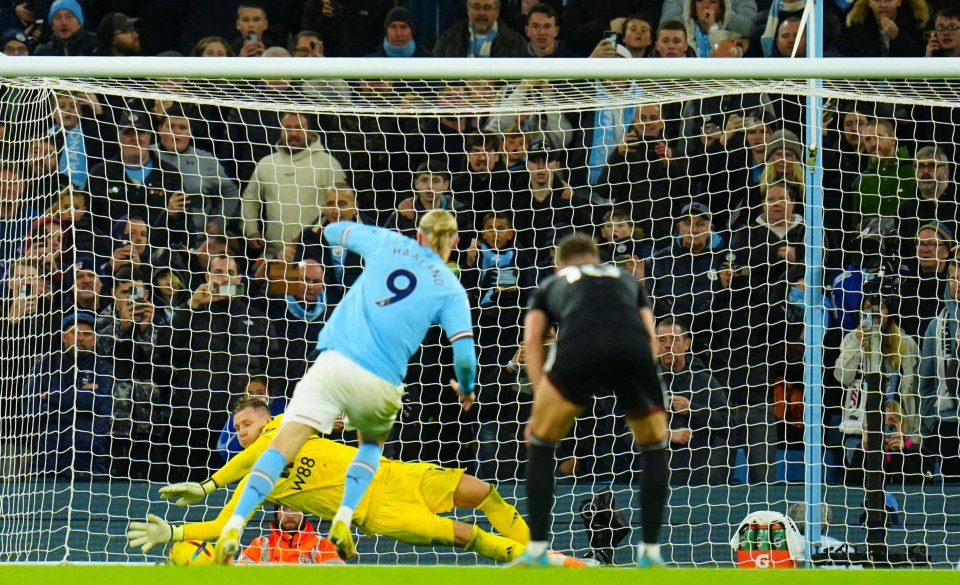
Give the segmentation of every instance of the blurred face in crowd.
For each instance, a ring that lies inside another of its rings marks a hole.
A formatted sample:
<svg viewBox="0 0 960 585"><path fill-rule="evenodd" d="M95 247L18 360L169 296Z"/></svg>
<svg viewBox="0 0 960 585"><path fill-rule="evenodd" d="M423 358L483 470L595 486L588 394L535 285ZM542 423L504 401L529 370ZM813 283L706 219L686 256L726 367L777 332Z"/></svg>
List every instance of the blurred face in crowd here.
<svg viewBox="0 0 960 585"><path fill-rule="evenodd" d="M901 5L902 0L869 0L869 5L878 23L883 18L887 18L892 20L896 20L897 10Z"/></svg>
<svg viewBox="0 0 960 585"><path fill-rule="evenodd" d="M493 249L501 249L506 247L513 239L515 233L508 219L504 217L494 217L485 219L481 236L484 242L489 247Z"/></svg>
<svg viewBox="0 0 960 585"><path fill-rule="evenodd" d="M637 18L633 18L626 21L622 37L623 44L633 53L641 53L647 50L652 43L652 30L651 26L647 21Z"/></svg>
<svg viewBox="0 0 960 585"><path fill-rule="evenodd" d="M918 263L923 271L928 272L938 272L942 262L946 260L949 254L948 246L941 240L935 229L924 229L919 232L917 238L917 253Z"/></svg>
<svg viewBox="0 0 960 585"><path fill-rule="evenodd" d="M85 306L95 306L98 297L102 290L102 282L94 270L84 269L78 269L75 275L75 292L81 304Z"/></svg>
<svg viewBox="0 0 960 585"><path fill-rule="evenodd" d="M58 95L57 100L57 111L55 114L55 124L60 125L66 130L70 130L77 126L80 121L77 100L72 96L67 94L65 95Z"/></svg>
<svg viewBox="0 0 960 585"><path fill-rule="evenodd" d="M691 340L688 335L683 332L680 326L673 324L664 324L657 327L657 337L659 354L659 358L664 370L671 371L681 371L685 366L685 357L691 345Z"/></svg>
<svg viewBox="0 0 960 585"><path fill-rule="evenodd" d="M720 0L694 0L694 6L697 20L701 24L701 28L706 29L711 25L718 22L721 18L720 13L721 9Z"/></svg>
<svg viewBox="0 0 960 585"><path fill-rule="evenodd" d="M884 124L869 124L864 128L864 132L861 138L861 146L865 154L879 158L885 159L895 157L897 146L897 140L891 129Z"/></svg>
<svg viewBox="0 0 960 585"><path fill-rule="evenodd" d="M495 166L498 159L498 153L492 150L487 150L480 146L474 146L468 154L468 160L470 168L473 172L482 173L490 172Z"/></svg>
<svg viewBox="0 0 960 585"><path fill-rule="evenodd" d="M295 532L299 531L304 521L304 515L299 511L282 505L276 512L276 525L282 532Z"/></svg>
<svg viewBox="0 0 960 585"><path fill-rule="evenodd" d="M135 55L140 53L141 45L139 35L139 31L135 30L116 32L114 33L113 46L120 55Z"/></svg>
<svg viewBox="0 0 960 585"><path fill-rule="evenodd" d="M66 9L61 9L54 14L52 24L50 22L54 37L59 41L64 42L68 40L80 30L81 26L79 21L74 13Z"/></svg>
<svg viewBox="0 0 960 585"><path fill-rule="evenodd" d="M938 16L935 22L935 33L937 41L940 46L941 51L951 53L960 49L960 20L948 17Z"/></svg>
<svg viewBox="0 0 960 585"><path fill-rule="evenodd" d="M789 57L792 53L800 28L800 22L793 20L785 20L779 25L776 37L776 46L781 56ZM797 48L796 57L806 57L806 34L801 35L799 46Z"/></svg>
<svg viewBox="0 0 960 585"><path fill-rule="evenodd" d="M81 323L77 322L62 333L63 346L66 351L76 350L77 352L84 353L92 351L96 344L96 334L93 327L88 323Z"/></svg>
<svg viewBox="0 0 960 585"><path fill-rule="evenodd" d="M629 218L617 217L612 217L604 223L601 229L601 235L605 241L624 240L633 236L634 232L634 227L633 223Z"/></svg>
<svg viewBox="0 0 960 585"><path fill-rule="evenodd" d="M236 262L233 258L225 256L215 256L210 259L207 275L207 280L211 285L211 290L216 291L218 287L224 284L241 284L241 279Z"/></svg>
<svg viewBox="0 0 960 585"><path fill-rule="evenodd" d="M317 37L308 35L298 38L292 52L293 57L323 57L323 42Z"/></svg>
<svg viewBox="0 0 960 585"><path fill-rule="evenodd" d="M511 167L522 162L526 156L527 142L527 136L521 133L505 136L503 144L507 166Z"/></svg>
<svg viewBox="0 0 960 585"><path fill-rule="evenodd" d="M787 177L791 170L794 164L798 162L795 154L790 150L783 148L775 150L771 155L769 163L773 164L775 173L780 177Z"/></svg>
<svg viewBox="0 0 960 585"><path fill-rule="evenodd" d="M182 153L188 148L192 139L192 132L189 120L183 117L166 117L159 127L159 136L161 144L165 150L172 152Z"/></svg>
<svg viewBox="0 0 960 585"><path fill-rule="evenodd" d="M706 215L688 215L677 222L677 231L681 238L682 246L694 253L699 253L706 249L711 233L712 222Z"/></svg>
<svg viewBox="0 0 960 585"><path fill-rule="evenodd" d="M499 18L500 9L499 0L468 0L467 4L468 18L473 29L477 33L483 35L490 31L493 25Z"/></svg>
<svg viewBox="0 0 960 585"><path fill-rule="evenodd" d="M551 185L554 172L559 169L559 161L540 158L527 161L527 169L530 174L531 185L534 187L545 187Z"/></svg>
<svg viewBox="0 0 960 585"><path fill-rule="evenodd" d="M119 136L120 154L121 161L127 166L135 167L140 166L146 162L149 158L149 150L151 139L151 133L131 128L122 131Z"/></svg>
<svg viewBox="0 0 960 585"><path fill-rule="evenodd" d="M323 267L314 260L310 259L303 260L303 278L304 282L303 293L303 300L309 303L313 303L317 301L324 288L324 272Z"/></svg>
<svg viewBox="0 0 960 585"><path fill-rule="evenodd" d="M282 131L282 144L292 151L298 151L305 148L315 140L315 133L309 129L308 120L303 116L299 114L287 114L281 119Z"/></svg>
<svg viewBox="0 0 960 585"><path fill-rule="evenodd" d="M527 23L525 27L525 32L531 43L536 54L540 55L549 54L554 51L556 40L560 30L554 17L538 12L529 15Z"/></svg>
<svg viewBox="0 0 960 585"><path fill-rule="evenodd" d="M395 47L403 47L413 40L413 30L406 22L398 21L394 21L389 24L386 29L386 41Z"/></svg>
<svg viewBox="0 0 960 585"><path fill-rule="evenodd" d="M29 162L34 176L40 176L49 175L57 172L59 162L57 156L56 148L54 143L45 139L36 139L31 142L30 149L30 158Z"/></svg>
<svg viewBox="0 0 960 585"><path fill-rule="evenodd" d="M432 209L436 206L440 206L440 198L449 188L449 182L444 175L425 172L417 175L415 179L414 186L420 199L421 203L425 209Z"/></svg>
<svg viewBox="0 0 960 585"><path fill-rule="evenodd" d="M772 135L771 131L767 125L761 122L758 122L753 125L745 128L745 137L748 148L756 153L764 154L768 143Z"/></svg>
<svg viewBox="0 0 960 585"><path fill-rule="evenodd" d="M139 218L130 218L127 222L123 233L133 244L137 249L141 257L145 257L147 248L149 241L149 228L145 221Z"/></svg>
<svg viewBox="0 0 960 585"><path fill-rule="evenodd" d="M23 188L23 183L20 175L11 169L0 169L0 206L14 206L20 202Z"/></svg>
<svg viewBox="0 0 960 585"><path fill-rule="evenodd" d="M8 56L29 56L29 47L23 42L16 39L12 39L6 43L2 49L4 54Z"/></svg>
<svg viewBox="0 0 960 585"><path fill-rule="evenodd" d="M661 108L656 105L646 105L640 107L637 113L637 121L639 124L639 135L648 138L657 138L661 137L664 128L664 124L661 118Z"/></svg>
<svg viewBox="0 0 960 585"><path fill-rule="evenodd" d="M680 58L685 57L689 47L687 43L685 31L668 29L662 30L657 34L656 49L661 57L670 58Z"/></svg>
<svg viewBox="0 0 960 585"><path fill-rule="evenodd" d="M331 223L339 221L354 221L358 215L358 211L356 205L356 194L353 189L342 187L332 187L326 190L324 201L323 214L327 222Z"/></svg>
<svg viewBox="0 0 960 585"><path fill-rule="evenodd" d="M768 223L775 225L784 221L789 221L793 216L794 203L792 201L788 192L780 185L774 185L768 189L764 203L764 216Z"/></svg>
<svg viewBox="0 0 960 585"><path fill-rule="evenodd" d="M260 408L248 407L234 414L234 427L237 432L238 440L242 447L246 448L255 442L260 435L264 426L269 423L271 417L268 410Z"/></svg>
<svg viewBox="0 0 960 585"><path fill-rule="evenodd" d="M953 299L960 300L960 266L955 262L951 262L948 267L948 271L949 279L948 283L950 292Z"/></svg>
<svg viewBox="0 0 960 585"><path fill-rule="evenodd" d="M949 183L951 170L949 163L938 161L933 158L927 158L923 159L918 159L916 163L916 177L918 185L918 189L923 196L927 198L932 198L938 196L944 192Z"/></svg>
<svg viewBox="0 0 960 585"><path fill-rule="evenodd" d="M259 8L247 7L242 7L238 9L236 23L236 29L244 39L251 34L255 34L262 40L263 34L269 26L269 22L266 13Z"/></svg>
<svg viewBox="0 0 960 585"><path fill-rule="evenodd" d="M222 43L218 41L213 41L206 44L202 51L201 56L204 57L227 57L230 53L227 47Z"/></svg>
<svg viewBox="0 0 960 585"><path fill-rule="evenodd" d="M844 139L851 147L859 149L861 138L868 121L866 116L856 113L848 113L843 115L841 131Z"/></svg>

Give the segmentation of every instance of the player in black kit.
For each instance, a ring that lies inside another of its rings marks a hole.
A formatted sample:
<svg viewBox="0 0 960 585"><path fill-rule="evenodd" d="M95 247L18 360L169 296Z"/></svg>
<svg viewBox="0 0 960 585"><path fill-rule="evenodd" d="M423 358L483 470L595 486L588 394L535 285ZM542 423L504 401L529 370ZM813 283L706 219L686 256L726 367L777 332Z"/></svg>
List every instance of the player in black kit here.
<svg viewBox="0 0 960 585"><path fill-rule="evenodd" d="M644 567L664 564L659 549L659 534L668 491L668 470L666 448L668 438L665 396L656 371L656 345L653 313L644 288L631 274L612 265L601 265L597 246L591 238L574 234L560 243L556 255L557 273L545 281L532 299L526 316L524 344L527 374L534 385L534 402L528 433L527 501L531 543L513 566L546 566L550 521L554 499L555 448L558 442L568 433L573 422L595 394L613 392L623 408L643 459L640 492L643 541L637 548L637 564ZM557 328L557 340L547 361L544 341L552 326Z"/></svg>

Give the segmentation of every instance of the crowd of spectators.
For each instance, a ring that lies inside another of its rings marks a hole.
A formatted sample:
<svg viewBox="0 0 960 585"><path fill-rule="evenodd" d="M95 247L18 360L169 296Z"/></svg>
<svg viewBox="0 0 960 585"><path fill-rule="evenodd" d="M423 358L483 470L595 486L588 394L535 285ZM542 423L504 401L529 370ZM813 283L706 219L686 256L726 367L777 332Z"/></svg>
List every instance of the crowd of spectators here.
<svg viewBox="0 0 960 585"><path fill-rule="evenodd" d="M451 265L470 293L478 344L479 406L466 418L444 390L452 361L439 331L430 334L407 373L406 403L388 455L473 467L479 475L508 482L519 477L530 394L521 347L523 310L533 288L552 272L554 244L576 230L596 237L605 261L622 266L644 282L653 297L659 364L668 396L672 481L679 485L777 482L778 450L801 448L803 420L794 406L803 381L807 149L802 141L804 110L794 97L768 94L527 114L520 105L533 93L559 91L551 82L451 82L419 85L374 81L324 84L263 80L263 91L364 103L401 94L463 106L463 114L326 115L67 92L15 96L46 114L31 121L13 111L0 125L0 249L3 413L0 434L45 473L167 481L204 478L238 447L230 432L229 407L243 395L265 396L279 413L313 358L316 335L363 268L360 256L322 239L324 225L342 220L381 225L412 236L422 213L439 208L455 212L462 235ZM960 271L954 250L960 216L954 179L954 127L947 109L829 101L823 139L824 273L831 311L824 347L825 435L832 481L861 481L867 432L863 383L875 360L883 380L884 444L890 476L904 482L960 478L958 310ZM783 56L793 49L800 3L743 0L547 2L313 2L240 2L230 14L193 14L208 8L203 0L166 11L147 1L104 15L96 34L84 28L105 6L59 1L16 3L9 11L24 30L4 36L6 54L159 54L173 50L203 56L588 56L592 57ZM831 4L840 55L957 54L960 14L944 7L931 22L924 1L857 0L850 6ZM559 475L628 482L636 460L612 399L599 399L560 448ZM469 104L493 94L503 101L497 116L471 114ZM597 98L630 91L630 82L596 82ZM741 454L749 469L746 479L735 472ZM616 43L602 36L607 28L619 33Z"/></svg>

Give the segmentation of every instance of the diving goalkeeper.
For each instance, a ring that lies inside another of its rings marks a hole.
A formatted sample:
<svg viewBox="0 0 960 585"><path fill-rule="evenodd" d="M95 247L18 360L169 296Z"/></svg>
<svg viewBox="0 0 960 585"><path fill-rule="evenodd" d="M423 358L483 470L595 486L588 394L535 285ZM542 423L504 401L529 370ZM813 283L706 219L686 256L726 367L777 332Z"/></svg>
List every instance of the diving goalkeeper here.
<svg viewBox="0 0 960 585"><path fill-rule="evenodd" d="M529 529L519 512L504 500L494 487L458 469L448 469L425 463L406 463L383 459L368 491L354 514L354 524L368 535L383 535L411 545L454 546L500 562L509 561L521 554L529 540ZM339 507L345 481L345 472L357 449L315 435L306 442L265 500L328 519L332 518ZM216 489L245 477L261 453L267 449L281 422L282 415L272 419L267 404L256 398L245 398L234 407L234 422L243 450L203 483L181 483L161 488L161 498L182 505L196 503ZM132 546L148 552L152 547L172 541L216 539L233 512L242 487L247 483L245 478L216 519L212 521L174 526L151 514L145 522L132 522L126 536ZM477 509L485 514L492 525L502 536L486 532L478 527L438 515L456 507ZM585 566L584 561L553 553L550 563L562 566Z"/></svg>

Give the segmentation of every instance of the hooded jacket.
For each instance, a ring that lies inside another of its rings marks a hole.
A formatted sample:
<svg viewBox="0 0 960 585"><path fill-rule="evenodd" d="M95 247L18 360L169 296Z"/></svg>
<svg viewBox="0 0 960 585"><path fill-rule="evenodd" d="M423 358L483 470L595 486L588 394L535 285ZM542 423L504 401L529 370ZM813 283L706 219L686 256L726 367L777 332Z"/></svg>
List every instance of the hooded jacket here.
<svg viewBox="0 0 960 585"><path fill-rule="evenodd" d="M274 153L260 160L243 194L242 211L245 235L249 236L257 232L261 233L266 243L267 257L276 257L282 249L285 242L293 241L314 217L304 215L304 209L320 209L323 205L325 190L336 183L344 181L344 174L339 162L322 147L318 138L302 149L292 153L288 148L277 147Z"/></svg>
<svg viewBox="0 0 960 585"><path fill-rule="evenodd" d="M882 33L876 18L869 4L869 0L856 0L847 15L846 22L847 29L843 34L843 53L850 57L916 57L924 55L925 45L922 35L922 30L929 18L929 8L925 0L904 0L898 9L895 21L899 30L897 37L889 40L889 46L885 45Z"/></svg>
<svg viewBox="0 0 960 585"><path fill-rule="evenodd" d="M332 543L327 539L319 536L310 521L304 521L302 529L294 533L285 532L278 529L275 524L271 524L271 529L269 534L255 538L251 543L242 553L239 560L240 563L305 564L342 564Z"/></svg>
<svg viewBox="0 0 960 585"><path fill-rule="evenodd" d="M957 391L960 384L958 368L957 339L958 327L960 323L960 307L955 299L947 297L941 310L928 326L923 339L919 371L920 419L921 431L925 434L935 429L937 423L942 420L956 421L960 416L960 399Z"/></svg>

